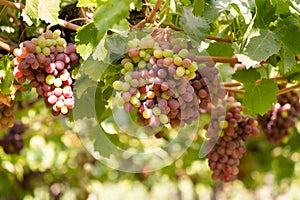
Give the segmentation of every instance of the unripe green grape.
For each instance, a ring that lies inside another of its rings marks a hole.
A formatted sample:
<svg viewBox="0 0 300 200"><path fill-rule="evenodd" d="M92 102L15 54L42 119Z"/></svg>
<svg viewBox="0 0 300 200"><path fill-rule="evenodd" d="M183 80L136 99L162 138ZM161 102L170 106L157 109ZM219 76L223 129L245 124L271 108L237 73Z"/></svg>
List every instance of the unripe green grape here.
<svg viewBox="0 0 300 200"><path fill-rule="evenodd" d="M224 129L228 127L229 123L228 125L228 121L224 120L221 120L220 122L219 120L219 124L220 128Z"/></svg>
<svg viewBox="0 0 300 200"><path fill-rule="evenodd" d="M142 50L140 52L139 50L139 55L142 59L143 58L146 56L146 52Z"/></svg>
<svg viewBox="0 0 300 200"><path fill-rule="evenodd" d="M53 46L57 45L57 41L55 39L51 39L51 45L49 46Z"/></svg>
<svg viewBox="0 0 300 200"><path fill-rule="evenodd" d="M45 37L41 35L41 37L40 35L37 39L37 45L41 48L47 47L46 46L46 41Z"/></svg>
<svg viewBox="0 0 300 200"><path fill-rule="evenodd" d="M124 76L124 80L127 82L130 82L132 79L131 75L128 71Z"/></svg>
<svg viewBox="0 0 300 200"><path fill-rule="evenodd" d="M283 111L281 114L282 119L283 118L287 118L288 116L288 111Z"/></svg>
<svg viewBox="0 0 300 200"><path fill-rule="evenodd" d="M142 93L139 98L141 101L142 99L142 101L147 99L147 94L144 94Z"/></svg>
<svg viewBox="0 0 300 200"><path fill-rule="evenodd" d="M176 55L175 57L174 55L174 60L173 61L175 65L180 66L182 65L182 58Z"/></svg>
<svg viewBox="0 0 300 200"><path fill-rule="evenodd" d="M141 60L140 57L136 56L138 57L133 57L132 60L134 63L137 63Z"/></svg>
<svg viewBox="0 0 300 200"><path fill-rule="evenodd" d="M130 99L130 103L134 106L138 106L136 105L140 104L140 101L136 96L132 96Z"/></svg>
<svg viewBox="0 0 300 200"><path fill-rule="evenodd" d="M190 81L191 80L195 78L196 78L196 73L195 72L191 72L188 76Z"/></svg>
<svg viewBox="0 0 300 200"><path fill-rule="evenodd" d="M159 114L159 119L162 124L167 124L169 121L168 116L165 114L161 114L160 116Z"/></svg>
<svg viewBox="0 0 300 200"><path fill-rule="evenodd" d="M122 73L120 74L123 74L127 73L127 70L123 68L123 70L122 68L120 72Z"/></svg>
<svg viewBox="0 0 300 200"><path fill-rule="evenodd" d="M160 49L155 49L153 52L154 57L158 59L163 57L163 51Z"/></svg>
<svg viewBox="0 0 300 200"><path fill-rule="evenodd" d="M42 52L42 49L38 46L36 46L36 49L35 53L38 54Z"/></svg>
<svg viewBox="0 0 300 200"><path fill-rule="evenodd" d="M138 46L140 42L140 40L136 38L132 39L134 40L129 40L127 44L129 46L127 47L134 48L138 47Z"/></svg>
<svg viewBox="0 0 300 200"><path fill-rule="evenodd" d="M112 86L113 86L114 89L120 91L122 88L123 82L118 80L117 80L115 81L114 81Z"/></svg>
<svg viewBox="0 0 300 200"><path fill-rule="evenodd" d="M145 119L149 119L152 115L152 110L150 109L145 109L142 114L143 118Z"/></svg>
<svg viewBox="0 0 300 200"><path fill-rule="evenodd" d="M65 46L66 44L66 42L64 38L57 38L56 40L58 45L61 46Z"/></svg>
<svg viewBox="0 0 300 200"><path fill-rule="evenodd" d="M139 48L144 49L150 49L154 47L154 44L155 42L151 36L147 37L146 35L146 37L142 39L139 45Z"/></svg>
<svg viewBox="0 0 300 200"><path fill-rule="evenodd" d="M197 63L196 62L192 62L190 66L188 68L189 71L192 72L196 72L198 69Z"/></svg>
<svg viewBox="0 0 300 200"><path fill-rule="evenodd" d="M181 49L178 54L181 58L185 58L189 53L190 52L186 49Z"/></svg>
<svg viewBox="0 0 300 200"><path fill-rule="evenodd" d="M42 50L42 52L45 56L49 56L51 53L50 49L48 47L44 47Z"/></svg>
<svg viewBox="0 0 300 200"><path fill-rule="evenodd" d="M173 50L167 49L166 48L163 52L163 57L172 57L173 55Z"/></svg>
<svg viewBox="0 0 300 200"><path fill-rule="evenodd" d="M57 45L56 48L57 52L61 53L65 51L63 50L66 49L62 46Z"/></svg>
<svg viewBox="0 0 300 200"><path fill-rule="evenodd" d="M187 69L185 71L186 76L187 74L188 76L191 72Z"/></svg>
<svg viewBox="0 0 300 200"><path fill-rule="evenodd" d="M171 97L169 96L168 96L164 91L161 95L161 99L162 98L166 100L167 100Z"/></svg>
<svg viewBox="0 0 300 200"><path fill-rule="evenodd" d="M161 113L161 109L159 107L155 107L152 109L152 113L157 116L159 116Z"/></svg>
<svg viewBox="0 0 300 200"><path fill-rule="evenodd" d="M145 61L149 61L149 60L151 56L152 55L147 53L145 57L144 58Z"/></svg>
<svg viewBox="0 0 300 200"><path fill-rule="evenodd" d="M49 76L48 74L45 80L48 85L52 85L53 84L55 80L55 76L54 76L50 74Z"/></svg>
<svg viewBox="0 0 300 200"><path fill-rule="evenodd" d="M138 64L138 68L141 69L145 68L147 64L144 60L141 60Z"/></svg>
<svg viewBox="0 0 300 200"><path fill-rule="evenodd" d="M122 85L121 90L125 92L129 90L130 88L130 84L128 82L124 82Z"/></svg>
<svg viewBox="0 0 300 200"><path fill-rule="evenodd" d="M124 69L127 69L125 70L129 71L133 69L133 64L129 62L127 62L126 64L125 62Z"/></svg>
<svg viewBox="0 0 300 200"><path fill-rule="evenodd" d="M61 31L57 29L53 32L52 37L54 39L58 39L60 37L61 33Z"/></svg>
<svg viewBox="0 0 300 200"><path fill-rule="evenodd" d="M52 39L46 39L46 46L48 47L52 46L52 42L53 44Z"/></svg>
<svg viewBox="0 0 300 200"><path fill-rule="evenodd" d="M185 68L181 67L178 67L176 70L176 74L178 77L182 77L185 73Z"/></svg>

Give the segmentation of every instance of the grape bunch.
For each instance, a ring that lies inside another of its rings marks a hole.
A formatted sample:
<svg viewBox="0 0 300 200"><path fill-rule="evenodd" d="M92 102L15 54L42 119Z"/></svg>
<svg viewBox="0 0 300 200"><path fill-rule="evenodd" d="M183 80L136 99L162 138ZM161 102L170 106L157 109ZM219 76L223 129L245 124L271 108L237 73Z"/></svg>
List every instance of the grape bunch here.
<svg viewBox="0 0 300 200"><path fill-rule="evenodd" d="M14 118L13 105L9 106L4 104L0 104L0 127L2 130L6 130L8 127L12 126L14 122Z"/></svg>
<svg viewBox="0 0 300 200"><path fill-rule="evenodd" d="M254 118L247 116L249 115L242 114L243 108L237 101L236 103L233 97L229 97L226 102L227 103L226 107L227 107L225 116L220 114L226 109L220 106L212 110L212 121L211 126L206 125L205 128L207 129L210 140L206 147L213 146L209 153L206 155L210 169L213 171L212 176L212 180L220 180L225 182L229 182L235 180L236 176L239 172L238 166L243 155L246 151L246 147L241 143L248 141L250 134L255 136L259 135L259 131L257 127L258 123ZM220 136L218 136L218 128L221 128L222 131Z"/></svg>
<svg viewBox="0 0 300 200"><path fill-rule="evenodd" d="M258 121L260 125L262 130L264 133L267 140L272 144L277 144L281 142L283 138L289 136L289 129L295 127L295 118L299 116L300 108L299 98L298 93L294 91L290 91L290 92L277 96L277 103L273 105L272 109L262 116L258 116ZM284 88L284 85L279 85L280 89Z"/></svg>
<svg viewBox="0 0 300 200"><path fill-rule="evenodd" d="M128 41L128 50L125 57L121 62L122 67L121 72L121 79L113 82L113 88L120 93L123 100L123 104L125 112L131 112L135 111L137 113L138 121L145 125L152 127L163 126L168 124L173 128L189 124L198 119L200 113L199 104L205 110L206 108L204 102L211 102L209 95L209 89L206 82L211 81L218 72L217 68L209 67L203 63L199 64L195 59L196 55L191 52L190 43L185 38L171 37L164 40L155 40L150 34L140 39L136 38ZM205 79L206 71L214 71L213 77ZM207 96L202 95L204 90ZM200 97L196 93L200 93ZM199 88L202 91L198 92Z"/></svg>
<svg viewBox="0 0 300 200"><path fill-rule="evenodd" d="M72 89L73 80L70 73L73 64L77 63L79 58L76 52L76 49L73 43L66 44L65 39L60 37L60 30L50 31L52 30L48 30L37 38L34 38L29 41L25 41L20 44L20 48L14 50L15 59L14 57L13 62L15 66L14 71L14 75L17 79L19 83L23 84L26 80L30 80L30 86L36 89L37 93L41 96L44 96L47 105L52 107L52 111L53 115L63 114L67 114L74 106L73 87Z"/></svg>
<svg viewBox="0 0 300 200"><path fill-rule="evenodd" d="M6 154L19 154L23 147L24 146L23 141L22 135L26 130L27 128L28 127L23 124L19 122L15 122L13 126L14 127L9 128L9 132L0 139L0 147L1 145L3 149Z"/></svg>

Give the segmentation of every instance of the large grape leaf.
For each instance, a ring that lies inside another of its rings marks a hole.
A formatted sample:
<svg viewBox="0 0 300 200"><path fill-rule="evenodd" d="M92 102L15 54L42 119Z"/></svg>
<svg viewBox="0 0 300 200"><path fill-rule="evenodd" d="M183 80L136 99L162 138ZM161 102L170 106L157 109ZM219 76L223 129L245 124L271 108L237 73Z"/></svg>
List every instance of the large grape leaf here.
<svg viewBox="0 0 300 200"><path fill-rule="evenodd" d="M75 39L77 43L76 44L77 51L81 56L85 61L92 53L100 41L101 37L100 39L98 35L98 31L96 28L94 23L90 23L86 25L85 25L78 29L78 31Z"/></svg>
<svg viewBox="0 0 300 200"><path fill-rule="evenodd" d="M204 40L205 39L205 35L209 32L210 28L206 19L194 16L191 8L184 8L180 19L180 23L184 30L187 34L190 37L194 40L198 42L200 42Z"/></svg>
<svg viewBox="0 0 300 200"><path fill-rule="evenodd" d="M198 17L201 17L203 13L205 4L205 0L194 0L193 10L193 14Z"/></svg>
<svg viewBox="0 0 300 200"><path fill-rule="evenodd" d="M109 64L102 62L104 61L99 61L92 58L92 56L91 55L88 59L81 64L81 68L80 69L93 80L95 81L99 80L102 75L105 71L109 65Z"/></svg>
<svg viewBox="0 0 300 200"><path fill-rule="evenodd" d="M13 66L11 62L12 56L5 56L0 59L0 92L3 94L9 94L12 92L13 86L14 77L12 71Z"/></svg>
<svg viewBox="0 0 300 200"><path fill-rule="evenodd" d="M233 56L234 49L232 48L232 44L223 42L213 42L215 43L210 43L209 48L208 46L207 52L212 56L216 56L229 57Z"/></svg>
<svg viewBox="0 0 300 200"><path fill-rule="evenodd" d="M296 63L295 56L296 55L292 52L291 51L286 45L282 44L282 47L280 51L280 56L282 64L282 73L284 74L290 71Z"/></svg>
<svg viewBox="0 0 300 200"><path fill-rule="evenodd" d="M276 11L276 7L271 1L265 0L255 0L256 10L256 16L254 26L258 28L264 29L268 29L269 27L270 22L271 22L278 18L277 17L275 13Z"/></svg>
<svg viewBox="0 0 300 200"><path fill-rule="evenodd" d="M251 59L258 62L267 60L270 56L279 52L281 44L277 35L270 31L264 30L260 30L260 34L257 36L251 38L249 42L245 48L245 54Z"/></svg>
<svg viewBox="0 0 300 200"><path fill-rule="evenodd" d="M58 18L60 7L60 0L26 0L25 8L24 10L27 16L34 19L39 19L43 20L47 23L53 24L58 22Z"/></svg>
<svg viewBox="0 0 300 200"><path fill-rule="evenodd" d="M278 90L277 84L272 80L268 79L262 79L262 81L258 83L253 84L245 85L245 91L244 98L242 103L246 110L250 111L252 113L257 113L261 115L264 115L267 111L271 109L272 105L272 104L276 102L276 93Z"/></svg>
<svg viewBox="0 0 300 200"><path fill-rule="evenodd" d="M260 80L260 73L255 70L256 69L251 68L247 70L239 70L234 73L236 74L233 74L232 78L242 83L246 86L255 84L255 83L259 78Z"/></svg>

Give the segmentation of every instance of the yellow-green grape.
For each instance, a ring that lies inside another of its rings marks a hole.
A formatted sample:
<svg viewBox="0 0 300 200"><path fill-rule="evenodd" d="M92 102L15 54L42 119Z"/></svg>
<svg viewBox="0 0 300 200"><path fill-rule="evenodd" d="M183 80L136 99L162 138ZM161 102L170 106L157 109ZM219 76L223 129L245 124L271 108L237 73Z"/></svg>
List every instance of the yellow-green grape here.
<svg viewBox="0 0 300 200"><path fill-rule="evenodd" d="M168 100L170 97L171 96L168 96L164 91L161 95L161 98Z"/></svg>
<svg viewBox="0 0 300 200"><path fill-rule="evenodd" d="M128 71L132 70L133 68L133 64L129 62L127 62L124 64L124 68Z"/></svg>
<svg viewBox="0 0 300 200"><path fill-rule="evenodd" d="M161 113L161 109L159 107L155 107L152 109L152 113L157 116L159 116Z"/></svg>
<svg viewBox="0 0 300 200"><path fill-rule="evenodd" d="M151 54L147 53L145 57L144 58L145 61L149 61L149 60L151 56Z"/></svg>
<svg viewBox="0 0 300 200"><path fill-rule="evenodd" d="M148 119L152 116L152 110L150 109L145 109L142 114L143 118Z"/></svg>
<svg viewBox="0 0 300 200"><path fill-rule="evenodd" d="M153 52L154 57L158 59L163 57L163 51L160 49L155 49Z"/></svg>
<svg viewBox="0 0 300 200"><path fill-rule="evenodd" d="M42 49L38 46L36 46L36 49L35 53L38 54L42 52Z"/></svg>
<svg viewBox="0 0 300 200"><path fill-rule="evenodd" d="M180 66L182 65L182 58L176 55L177 56L172 57L175 59L173 61L175 65Z"/></svg>
<svg viewBox="0 0 300 200"><path fill-rule="evenodd" d="M50 39L46 39L46 46L50 47L51 45L52 47L52 40Z"/></svg>
<svg viewBox="0 0 300 200"><path fill-rule="evenodd" d="M190 72L187 68L185 71L186 76L187 75L191 74L190 73Z"/></svg>
<svg viewBox="0 0 300 200"><path fill-rule="evenodd" d="M176 72L175 72L178 77L182 77L185 73L185 68L181 67L177 67Z"/></svg>
<svg viewBox="0 0 300 200"><path fill-rule="evenodd" d="M122 88L123 83L124 82L118 80L114 81L112 85L114 89L120 91Z"/></svg>
<svg viewBox="0 0 300 200"><path fill-rule="evenodd" d="M57 45L56 48L57 52L61 53L65 51L63 50L66 49L62 46Z"/></svg>
<svg viewBox="0 0 300 200"><path fill-rule="evenodd" d="M48 85L50 85L54 84L55 78L55 76L50 74L49 76L48 74L45 80Z"/></svg>
<svg viewBox="0 0 300 200"><path fill-rule="evenodd" d="M58 45L61 46L65 46L66 44L66 42L64 38L57 38L56 40Z"/></svg>
<svg viewBox="0 0 300 200"><path fill-rule="evenodd" d="M120 74L124 74L128 71L127 70L123 68L123 70L122 68L120 72L122 73Z"/></svg>
<svg viewBox="0 0 300 200"><path fill-rule="evenodd" d="M134 48L138 47L138 46L140 42L140 40L136 38L132 40L129 40L127 44L129 46L127 47Z"/></svg>
<svg viewBox="0 0 300 200"><path fill-rule="evenodd" d="M139 55L142 59L143 58L146 56L146 52L142 50L140 52L139 50Z"/></svg>
<svg viewBox="0 0 300 200"><path fill-rule="evenodd" d="M48 47L44 47L42 50L42 52L45 56L49 56L51 53L50 49Z"/></svg>
<svg viewBox="0 0 300 200"><path fill-rule="evenodd" d="M52 38L54 39L58 39L60 36L61 35L61 31L57 29L54 31L53 30Z"/></svg>
<svg viewBox="0 0 300 200"><path fill-rule="evenodd" d="M131 96L130 101L131 104L136 107L140 104L140 100L135 96Z"/></svg>
<svg viewBox="0 0 300 200"><path fill-rule="evenodd" d="M163 57L172 57L173 55L173 51L169 49L165 49L163 52Z"/></svg>
<svg viewBox="0 0 300 200"><path fill-rule="evenodd" d="M192 62L190 66L188 68L189 71L192 72L196 72L198 69L197 63L196 62Z"/></svg>
<svg viewBox="0 0 300 200"><path fill-rule="evenodd" d="M190 81L191 80L195 78L196 78L196 73L195 72L191 72L188 76Z"/></svg>
<svg viewBox="0 0 300 200"><path fill-rule="evenodd" d="M42 35L38 37L37 40L37 45L41 48L47 47L46 46L46 40L44 36Z"/></svg>
<svg viewBox="0 0 300 200"><path fill-rule="evenodd" d="M147 94L144 94L142 93L139 98L141 101L142 99L142 101L147 99Z"/></svg>
<svg viewBox="0 0 300 200"><path fill-rule="evenodd" d="M66 106L62 106L61 109L61 113L63 114L67 114L68 112L68 108Z"/></svg>
<svg viewBox="0 0 300 200"><path fill-rule="evenodd" d="M141 69L145 68L147 64L146 61L142 60L138 63L138 68Z"/></svg>
<svg viewBox="0 0 300 200"><path fill-rule="evenodd" d="M138 57L133 57L132 60L134 63L138 63L141 59L141 58L137 56Z"/></svg>
<svg viewBox="0 0 300 200"><path fill-rule="evenodd" d="M228 127L229 124L228 123L226 120L221 120L220 122L219 120L219 124L220 128L224 129Z"/></svg>
<svg viewBox="0 0 300 200"><path fill-rule="evenodd" d="M181 58L185 58L189 53L190 52L186 49L181 49L178 54Z"/></svg>
<svg viewBox="0 0 300 200"><path fill-rule="evenodd" d="M126 82L130 82L132 79L131 73L129 72L128 72L124 75L124 79Z"/></svg>
<svg viewBox="0 0 300 200"><path fill-rule="evenodd" d="M160 114L159 117L160 122L163 124L167 124L169 121L168 116L165 114Z"/></svg>

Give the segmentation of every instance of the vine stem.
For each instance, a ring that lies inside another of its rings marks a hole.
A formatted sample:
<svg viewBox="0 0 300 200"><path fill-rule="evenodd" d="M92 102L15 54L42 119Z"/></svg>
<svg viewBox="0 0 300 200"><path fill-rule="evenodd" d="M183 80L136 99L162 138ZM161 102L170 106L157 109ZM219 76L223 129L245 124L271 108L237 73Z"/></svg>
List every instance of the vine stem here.
<svg viewBox="0 0 300 200"><path fill-rule="evenodd" d="M24 4L20 3L17 3L11 2L7 0L0 0L0 5L2 5L6 6L20 10L24 9L25 8ZM76 30L81 27L75 24L71 23L70 23L64 20L60 19L58 19L58 25L63 26L61 27L67 28L72 30Z"/></svg>
<svg viewBox="0 0 300 200"><path fill-rule="evenodd" d="M217 37L209 35L206 35L205 38L210 40L214 40L219 42L223 42L232 43L232 40L230 39ZM167 22L162 22L162 25L167 26L176 31L184 31L183 29L172 24Z"/></svg>
<svg viewBox="0 0 300 200"><path fill-rule="evenodd" d="M164 0L157 0L154 6L152 11L150 12L149 16L148 16L144 19L139 22L139 23L134 26L133 25L133 29L138 29L143 27L145 23L153 23L155 21L155 17L156 13L159 9L160 6L163 1Z"/></svg>
<svg viewBox="0 0 300 200"><path fill-rule="evenodd" d="M228 57L224 57L210 56L196 56L195 59L195 61L202 63L212 62L212 61L216 63L218 62L222 63L226 63L233 64L240 63L237 58Z"/></svg>

